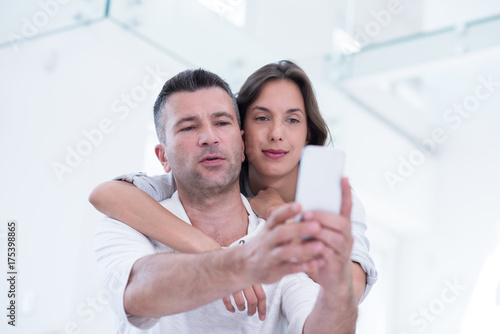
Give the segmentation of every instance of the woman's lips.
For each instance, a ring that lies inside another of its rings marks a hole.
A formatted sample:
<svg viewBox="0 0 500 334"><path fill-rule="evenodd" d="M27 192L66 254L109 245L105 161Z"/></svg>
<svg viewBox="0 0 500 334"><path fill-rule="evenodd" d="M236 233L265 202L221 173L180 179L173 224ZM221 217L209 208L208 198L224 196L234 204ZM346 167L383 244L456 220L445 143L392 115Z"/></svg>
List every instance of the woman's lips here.
<svg viewBox="0 0 500 334"><path fill-rule="evenodd" d="M273 159L279 159L286 155L289 152L282 150L268 149L266 150L262 150L262 151L266 157Z"/></svg>

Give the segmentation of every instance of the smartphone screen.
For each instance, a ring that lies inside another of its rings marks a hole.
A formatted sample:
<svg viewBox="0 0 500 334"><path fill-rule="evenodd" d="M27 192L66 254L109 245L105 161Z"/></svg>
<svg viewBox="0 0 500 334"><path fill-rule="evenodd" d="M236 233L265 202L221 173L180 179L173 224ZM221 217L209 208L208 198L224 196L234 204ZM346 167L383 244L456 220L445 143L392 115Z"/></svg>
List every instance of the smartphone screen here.
<svg viewBox="0 0 500 334"><path fill-rule="evenodd" d="M309 145L303 149L299 167L299 173L297 185L295 201L301 204L303 211L315 210L332 212L339 215L341 204L341 180L343 175L345 155L343 151L329 147Z"/></svg>

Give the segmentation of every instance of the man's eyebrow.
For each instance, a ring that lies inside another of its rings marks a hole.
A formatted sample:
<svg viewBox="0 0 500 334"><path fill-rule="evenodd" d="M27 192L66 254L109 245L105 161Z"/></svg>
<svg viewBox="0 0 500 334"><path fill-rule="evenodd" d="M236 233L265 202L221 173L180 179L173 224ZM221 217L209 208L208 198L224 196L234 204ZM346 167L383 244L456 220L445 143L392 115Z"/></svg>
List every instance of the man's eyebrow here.
<svg viewBox="0 0 500 334"><path fill-rule="evenodd" d="M194 116L188 116L190 117L185 117L180 119L174 124L174 128L176 128L181 125L181 124L186 122L195 121L196 119L196 117Z"/></svg>
<svg viewBox="0 0 500 334"><path fill-rule="evenodd" d="M183 123L188 122L192 122L198 120L198 117L196 116L189 116L180 119L174 124L174 128L180 127L179 126ZM222 111L221 112L217 112L211 115L211 117L212 119L222 117L226 117L232 119L230 120L234 120L235 116L230 113Z"/></svg>
<svg viewBox="0 0 500 334"><path fill-rule="evenodd" d="M213 114L212 114L211 118L227 117L231 119L232 121L235 118L233 114L223 111L219 112L217 112Z"/></svg>

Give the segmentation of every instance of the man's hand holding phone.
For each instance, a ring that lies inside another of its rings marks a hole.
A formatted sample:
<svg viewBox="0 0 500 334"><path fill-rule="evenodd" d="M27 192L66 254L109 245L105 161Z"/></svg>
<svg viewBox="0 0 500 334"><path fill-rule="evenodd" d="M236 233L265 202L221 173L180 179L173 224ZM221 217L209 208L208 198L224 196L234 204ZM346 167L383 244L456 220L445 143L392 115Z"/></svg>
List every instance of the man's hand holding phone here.
<svg viewBox="0 0 500 334"><path fill-rule="evenodd" d="M318 222L321 226L321 232L316 235L315 239L324 245L319 255L325 260L325 265L320 267L316 271L316 278L318 283L327 290L343 288L345 293L353 293L351 284L352 280L351 262L350 258L353 242L353 238L351 232L351 211L352 205L351 188L347 178L343 178L341 183L342 187L342 196L340 213L338 214L322 211L307 211L303 213L302 218L304 222Z"/></svg>

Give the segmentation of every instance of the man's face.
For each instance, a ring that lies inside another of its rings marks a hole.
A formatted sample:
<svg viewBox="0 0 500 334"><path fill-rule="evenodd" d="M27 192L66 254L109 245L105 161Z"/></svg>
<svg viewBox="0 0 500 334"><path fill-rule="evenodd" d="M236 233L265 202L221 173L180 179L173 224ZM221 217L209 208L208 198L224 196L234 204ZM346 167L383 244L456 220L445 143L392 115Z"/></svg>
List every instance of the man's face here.
<svg viewBox="0 0 500 334"><path fill-rule="evenodd" d="M231 98L222 88L212 88L202 89L195 92L184 92L174 93L165 104L163 111L166 119L165 128L165 153L163 159L161 145L157 145L157 154L166 172L172 171L179 188L183 188L189 192L207 190L215 192L223 190L237 182L241 168L241 164L244 159L242 134L240 130Z"/></svg>

